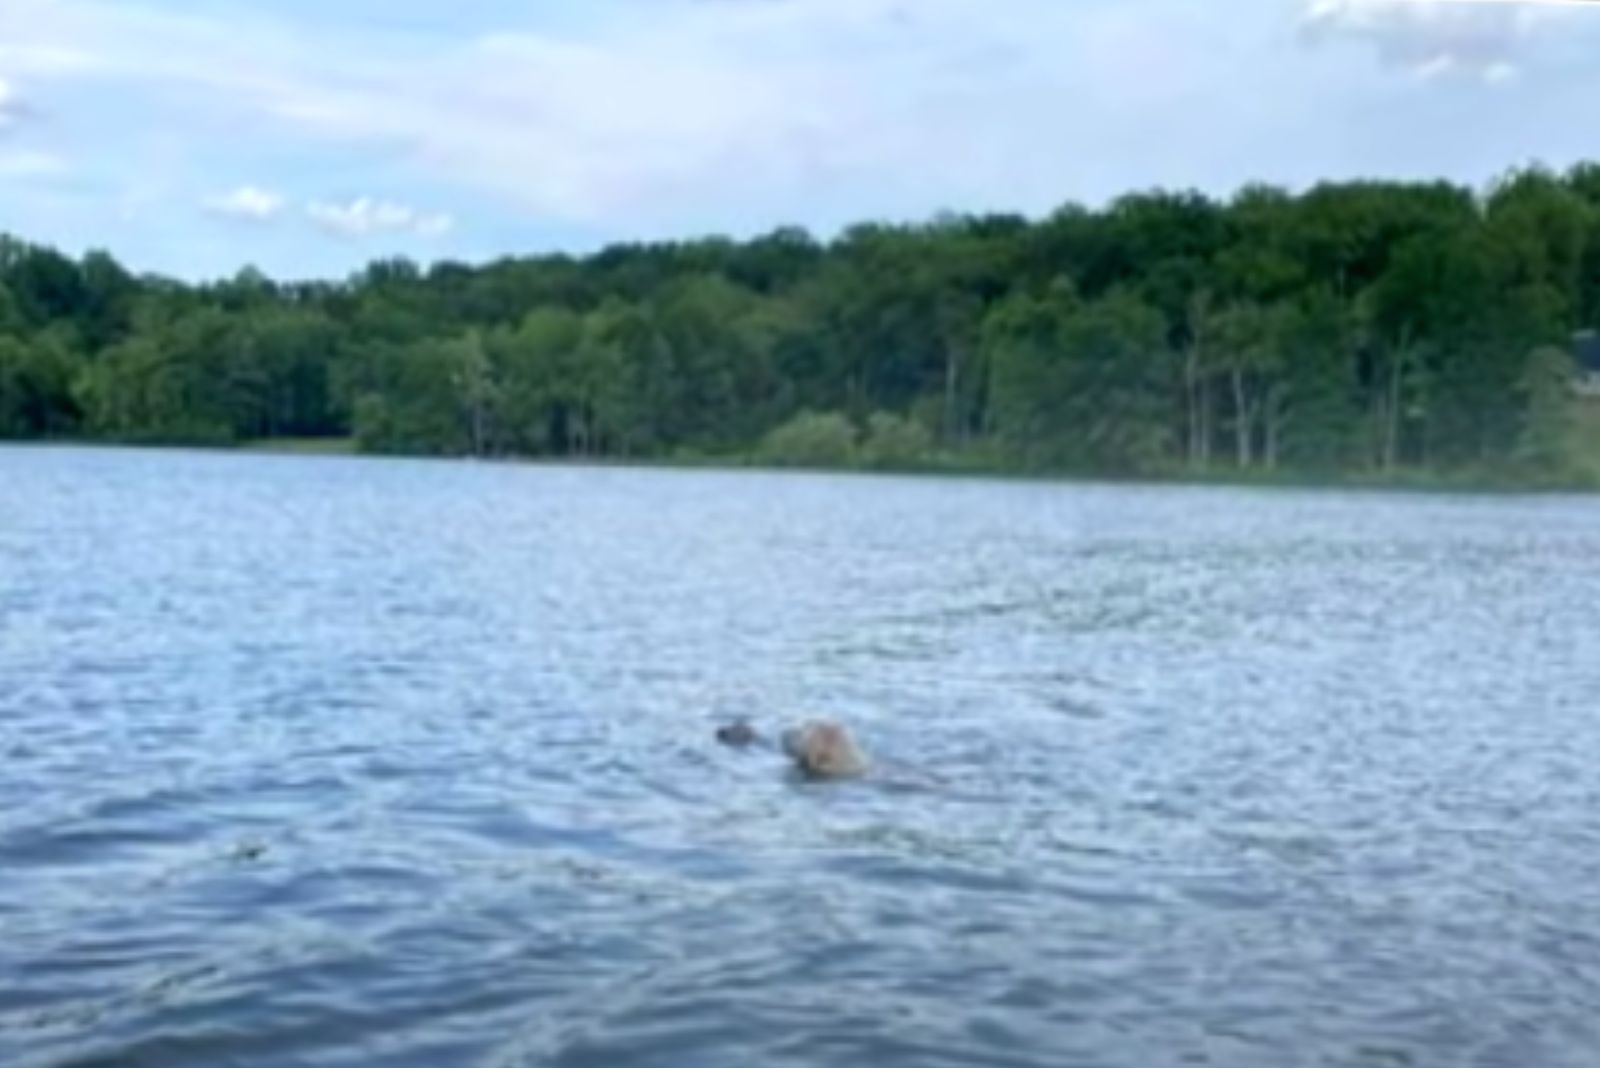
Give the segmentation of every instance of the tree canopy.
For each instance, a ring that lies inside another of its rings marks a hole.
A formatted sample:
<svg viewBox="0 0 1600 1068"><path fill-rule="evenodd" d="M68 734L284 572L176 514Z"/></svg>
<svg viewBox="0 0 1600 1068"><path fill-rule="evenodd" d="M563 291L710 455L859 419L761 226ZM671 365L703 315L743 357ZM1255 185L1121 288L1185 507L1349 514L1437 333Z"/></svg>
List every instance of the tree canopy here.
<svg viewBox="0 0 1600 1068"><path fill-rule="evenodd" d="M613 246L591 256L537 255L476 265L380 260L344 282L275 282L248 268L226 281L195 285L131 273L102 251L75 259L13 238L0 238L0 437L222 443L278 437L348 436L370 452L563 457L752 456L778 462L906 467L977 457L994 466L1128 476L1198 472L1396 473L1419 468L1566 480L1590 462L1570 379L1573 333L1600 325L1600 164L1568 170L1520 169L1480 192L1445 183L1327 182L1299 193L1253 185L1226 200L1162 190L1125 195L1099 211L1068 204L1044 218L946 215L919 225L861 224L826 242L789 227L746 242L718 239Z"/></svg>

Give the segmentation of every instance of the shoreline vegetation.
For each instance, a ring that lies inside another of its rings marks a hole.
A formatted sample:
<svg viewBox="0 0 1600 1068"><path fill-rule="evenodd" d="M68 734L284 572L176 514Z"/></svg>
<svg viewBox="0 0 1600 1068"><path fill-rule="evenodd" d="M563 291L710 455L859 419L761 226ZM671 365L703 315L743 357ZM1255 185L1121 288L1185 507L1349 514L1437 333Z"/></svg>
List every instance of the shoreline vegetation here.
<svg viewBox="0 0 1600 1068"><path fill-rule="evenodd" d="M455 463L484 463L537 468L831 475L930 479L970 479L1065 485L1371 492L1492 496L1600 494L1600 481L1514 478L1491 472L1402 469L1394 472L1356 471L1328 474L1287 470L1243 472L1223 467L1208 471L1181 469L1119 475L1067 470L1021 469L999 460L968 456L928 456L904 465L872 466L861 463L812 465L774 462L754 452L640 457L488 455L421 453L376 453L363 450L354 438L260 439L224 443L127 441L74 437L20 441L0 439L0 445L31 445L65 448L115 448L353 459L405 459Z"/></svg>
<svg viewBox="0 0 1600 1068"><path fill-rule="evenodd" d="M1224 200L1169 190L1129 194L1096 211L1069 204L1038 220L1013 215L947 216L913 225L861 224L826 242L793 228L750 239L616 245L586 257L543 255L470 265L380 260L344 282L273 282L250 268L227 280L195 285L131 273L102 251L75 258L12 238L0 238L0 440L237 447L266 453L443 456L664 467L771 468L1151 483L1482 491L1600 490L1600 398L1582 386L1600 372L1591 331L1600 323L1600 163L1556 173L1536 167L1511 172L1482 192L1442 182L1328 182L1299 193L1253 185Z"/></svg>

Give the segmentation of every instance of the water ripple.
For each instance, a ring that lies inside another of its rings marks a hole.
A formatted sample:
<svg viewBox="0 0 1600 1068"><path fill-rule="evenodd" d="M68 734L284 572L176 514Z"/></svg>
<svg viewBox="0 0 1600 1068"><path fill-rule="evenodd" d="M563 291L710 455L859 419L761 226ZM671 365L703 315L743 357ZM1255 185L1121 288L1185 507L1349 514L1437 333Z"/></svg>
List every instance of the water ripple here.
<svg viewBox="0 0 1600 1068"><path fill-rule="evenodd" d="M1281 493L568 469L52 449L4 449L0 537L0 1064L22 1068L253 1066L891 1065L1589 1068L1600 1038L1600 852L1593 767L1600 756L1600 527L1591 501ZM832 789L796 781L767 753L728 753L709 742L712 724L737 714L768 724L817 710L847 716L879 759L879 779Z"/></svg>

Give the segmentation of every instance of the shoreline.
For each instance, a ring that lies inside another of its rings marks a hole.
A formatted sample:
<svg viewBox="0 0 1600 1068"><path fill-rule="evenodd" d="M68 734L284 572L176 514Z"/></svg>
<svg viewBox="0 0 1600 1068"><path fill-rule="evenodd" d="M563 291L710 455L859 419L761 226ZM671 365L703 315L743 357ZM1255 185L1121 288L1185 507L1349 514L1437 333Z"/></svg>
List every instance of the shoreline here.
<svg viewBox="0 0 1600 1068"><path fill-rule="evenodd" d="M774 463L750 454L648 457L563 457L508 455L483 456L361 451L353 438L272 438L230 443L139 442L75 437L69 438L4 440L0 445L15 447L96 448L298 457L478 463L558 469L601 469L816 475L994 481L1093 486L1367 492L1398 494L1498 497L1521 496L1592 496L1600 494L1600 484L1590 481L1535 483L1406 469L1387 475L1375 472L1318 475L1282 469L1270 472L1244 473L1222 469L1125 475L1047 469L1027 470L973 460L946 459L906 465L876 466L862 464L815 466Z"/></svg>

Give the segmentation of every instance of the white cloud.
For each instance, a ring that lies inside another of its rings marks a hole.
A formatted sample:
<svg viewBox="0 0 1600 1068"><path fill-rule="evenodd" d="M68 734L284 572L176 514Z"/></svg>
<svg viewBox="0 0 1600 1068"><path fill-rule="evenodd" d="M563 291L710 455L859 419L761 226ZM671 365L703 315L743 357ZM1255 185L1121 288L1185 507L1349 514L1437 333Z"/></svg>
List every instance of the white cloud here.
<svg viewBox="0 0 1600 1068"><path fill-rule="evenodd" d="M26 179L58 176L69 172L70 168L64 159L54 154L36 150L19 149L10 151L0 151L0 179Z"/></svg>
<svg viewBox="0 0 1600 1068"><path fill-rule="evenodd" d="M1491 84L1503 84L1516 80L1520 74L1520 69L1516 64L1502 61L1491 63L1484 69L1482 73L1484 80Z"/></svg>
<svg viewBox="0 0 1600 1068"><path fill-rule="evenodd" d="M268 221L279 216L286 204L282 195L251 185L244 185L226 194L210 198L206 202L207 209L217 214L255 221Z"/></svg>
<svg viewBox="0 0 1600 1068"><path fill-rule="evenodd" d="M1542 5L1430 0L1229 0L1225 19L1215 3L1175 0L616 0L600 4L461 4L459 28L427 4L432 33L380 29L338 5L208 5L168 0L0 0L0 68L61 121L76 168L99 168L102 188L138 181L159 189L139 217L164 226L161 206L217 188L216 166L283 188L323 189L323 199L253 209L286 223L282 247L300 249L301 231L416 239L453 230L440 208L460 203L498 224L484 244L663 236L799 222L820 228L871 216L915 217L943 208L1045 210L1068 198L1091 200L1154 183L1222 190L1253 178L1299 185L1318 178L1379 172L1478 179L1520 158L1568 159L1591 148L1584 123L1600 82L1600 20ZM1463 122L1449 95L1465 82L1516 83L1516 92L1471 95L1473 122ZM1431 77L1426 93L1370 68L1373 48L1406 77ZM1298 30L1347 46L1309 56L1294 47ZM494 8L504 13L500 33L459 29ZM409 22L426 0L393 0L397 24ZM322 241L315 248L357 253L361 246Z"/></svg>
<svg viewBox="0 0 1600 1068"><path fill-rule="evenodd" d="M269 96L268 110L306 135L380 147L432 175L490 191L541 217L639 234L801 214L921 213L943 207L1005 203L1044 207L1077 190L1063 178L1109 165L1074 159L1069 142L1095 143L1102 129L1178 125L1195 95L1228 78L1229 48L1207 49L1226 29L1183 0L1160 0L1143 12L1112 4L1065 5L1053 0L1018 0L997 12L969 0L924 0L914 9L897 0L814 0L764 3L666 0L573 35L510 31L476 38L387 70L381 64L299 83Z"/></svg>
<svg viewBox="0 0 1600 1068"><path fill-rule="evenodd" d="M307 206L306 213L311 220L326 231L345 237L365 237L388 233L407 233L424 237L442 236L453 228L453 220L449 215L425 213L406 205L362 196L343 202L314 201Z"/></svg>
<svg viewBox="0 0 1600 1068"><path fill-rule="evenodd" d="M559 31L528 29L417 42L366 28L358 35L269 14L220 18L109 0L0 0L0 53L68 77L156 92L195 123L229 129L251 121L254 146L294 139L297 159L322 146L344 157L381 158L397 183L420 180L486 192L535 221L640 235L807 217L830 219L996 204L1046 208L1064 196L1109 191L1111 170L1138 170L1182 154L1155 150L1195 125L1184 117L1200 96L1217 97L1240 70L1271 65L1240 60L1236 28L1186 0L1151 0L1141 5L1020 0L997 6L970 0L744 0L665 0L614 6ZM382 226L375 208L353 215L324 204L319 223L344 234ZM1211 132L1188 158L1235 156L1227 137ZM1280 95L1250 103L1254 112L1279 109Z"/></svg>
<svg viewBox="0 0 1600 1068"><path fill-rule="evenodd" d="M17 120L19 105L16 92L11 83L0 77L0 130L11 125Z"/></svg>
<svg viewBox="0 0 1600 1068"><path fill-rule="evenodd" d="M1492 84L1506 83L1516 76L1534 38L1557 18L1587 8L1584 14L1599 13L1593 0L1308 0L1303 24L1314 38L1341 37L1369 41L1386 63L1405 69L1426 81L1449 75L1460 75Z"/></svg>
<svg viewBox="0 0 1600 1068"><path fill-rule="evenodd" d="M344 201L313 200L304 206L304 217L325 231L343 237L367 237L381 234L400 233L424 237L442 236L453 228L453 220L445 214L430 214L397 202L363 196ZM281 218L293 205L281 194L253 185L244 185L228 193L207 199L204 206L212 213L255 222L267 222Z"/></svg>

